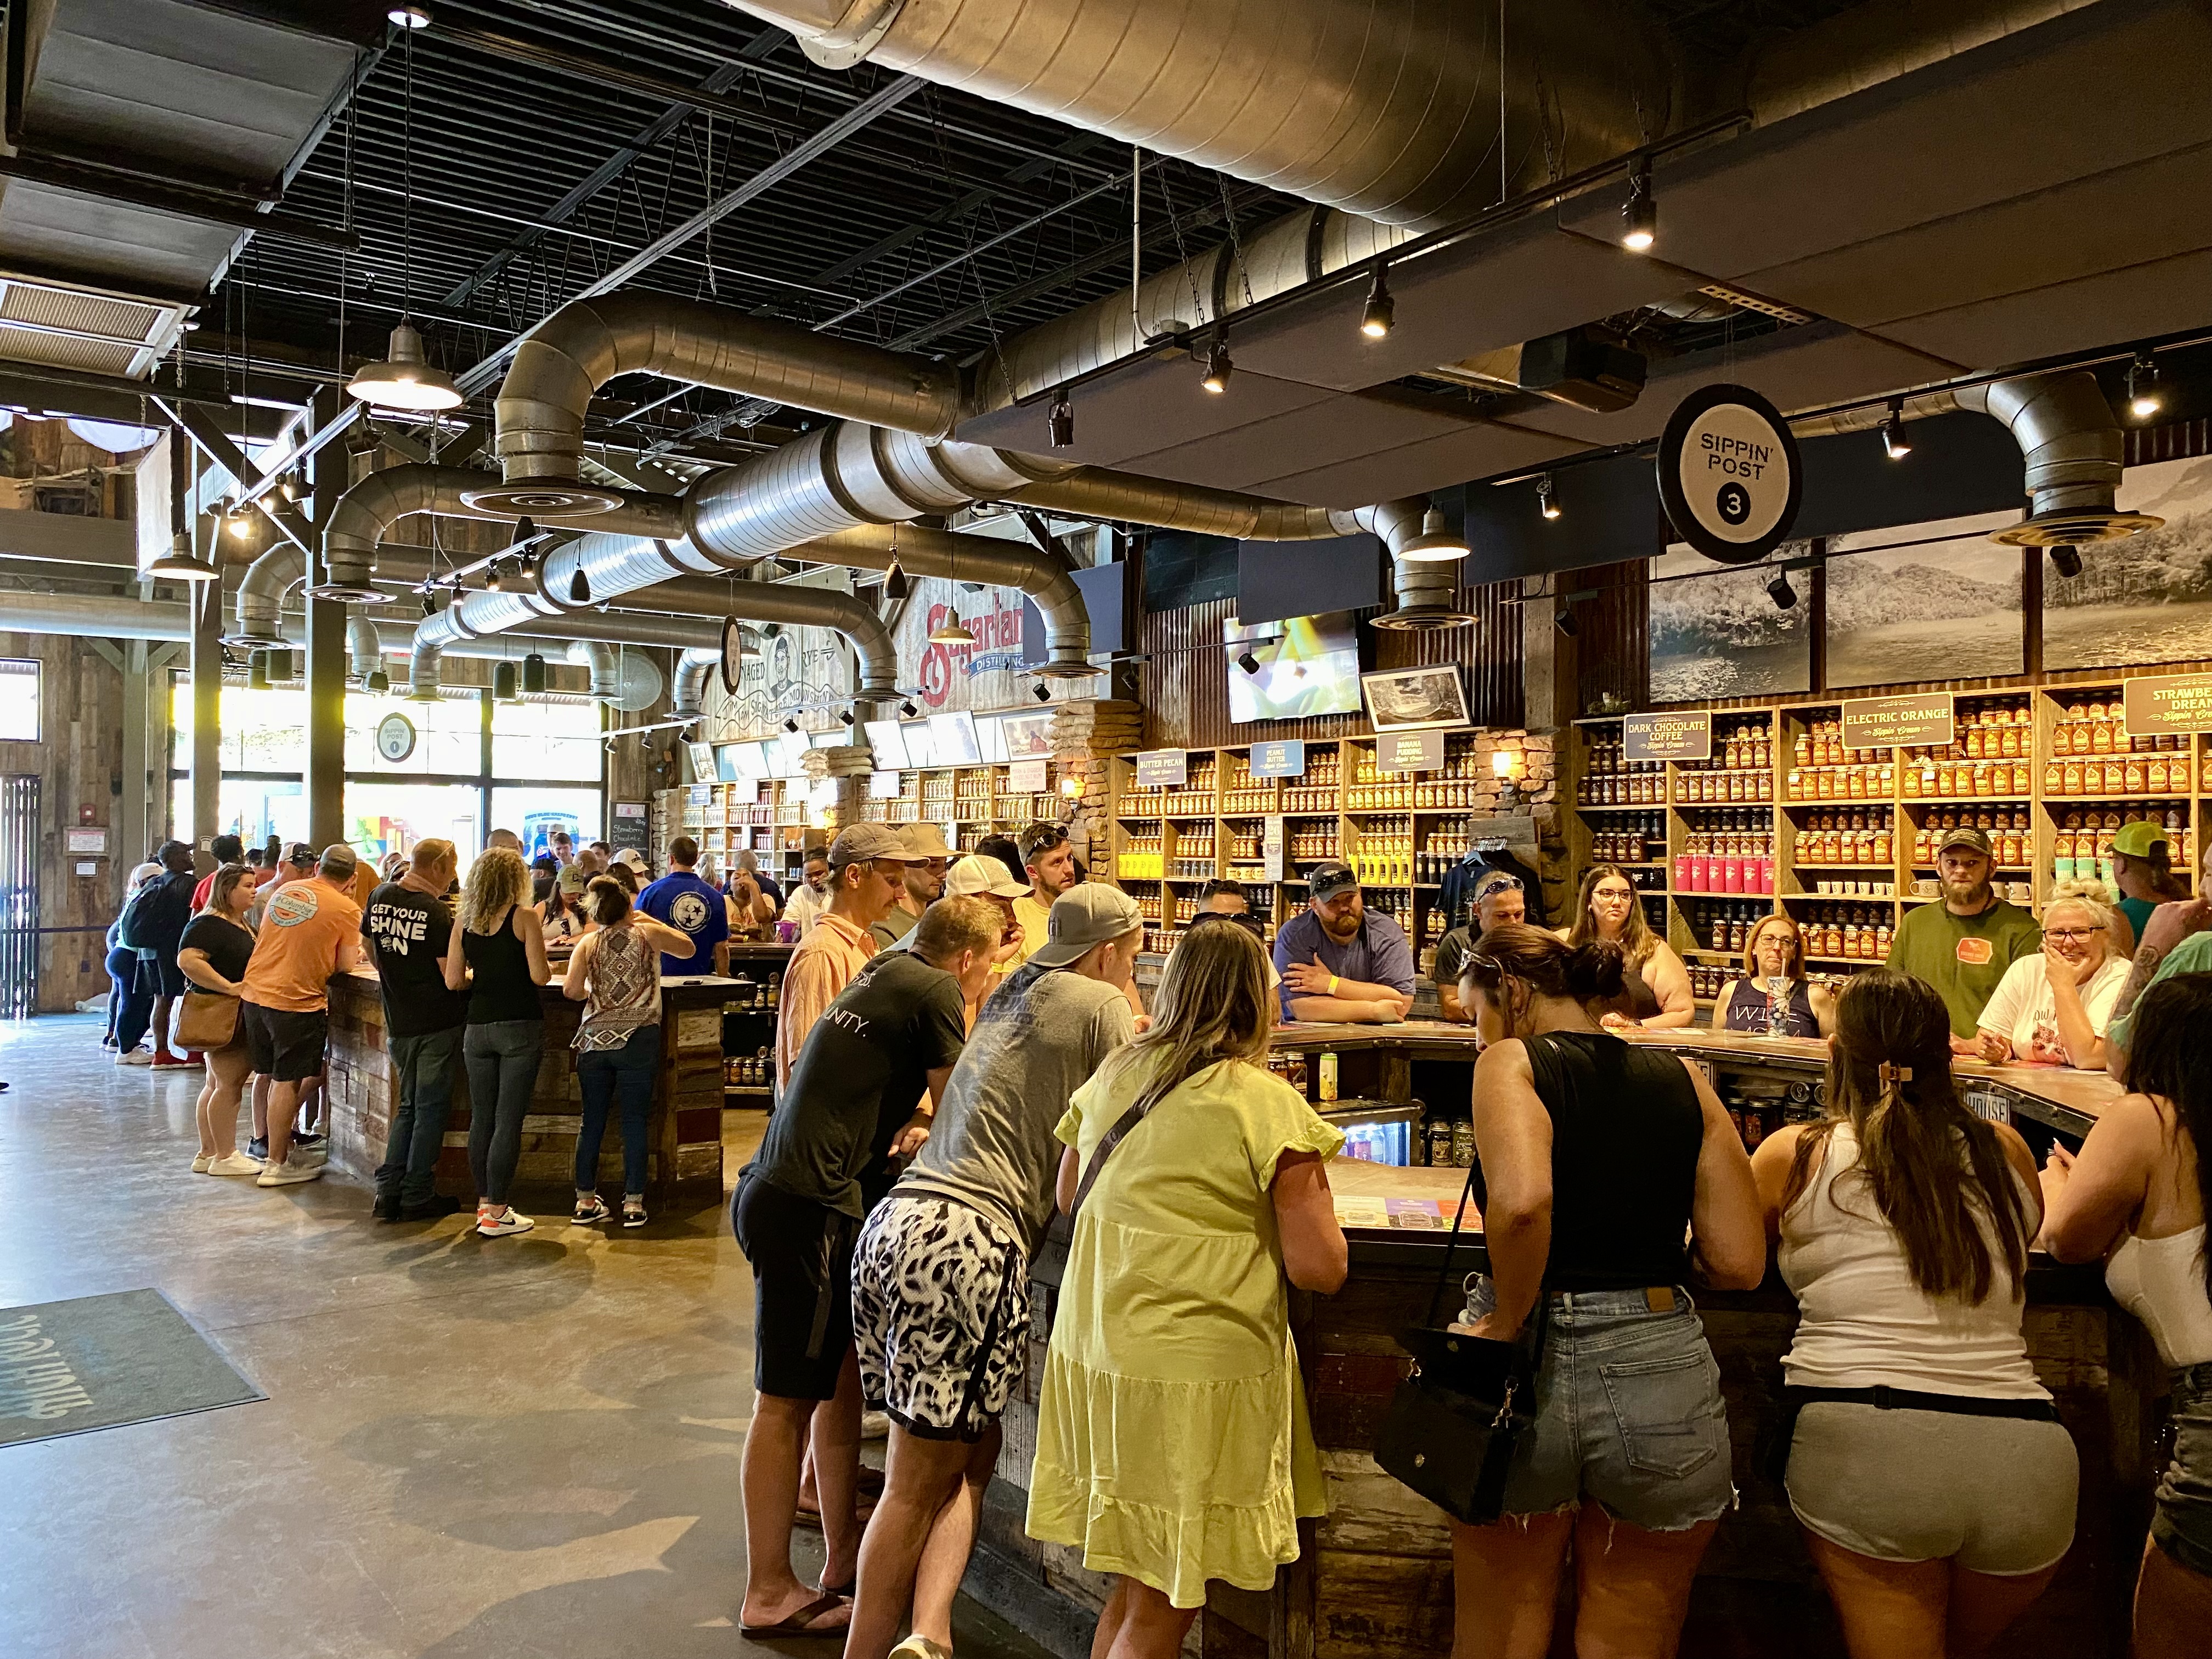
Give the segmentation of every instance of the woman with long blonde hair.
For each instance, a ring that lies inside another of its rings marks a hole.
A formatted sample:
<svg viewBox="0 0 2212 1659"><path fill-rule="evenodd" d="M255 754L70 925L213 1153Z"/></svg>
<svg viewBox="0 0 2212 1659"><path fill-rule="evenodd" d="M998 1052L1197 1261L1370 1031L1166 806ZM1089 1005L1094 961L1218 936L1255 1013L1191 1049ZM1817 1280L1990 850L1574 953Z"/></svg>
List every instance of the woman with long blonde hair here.
<svg viewBox="0 0 2212 1659"><path fill-rule="evenodd" d="M1109 1060L1075 1095L1056 1133L1066 1145L1057 1183L1061 1209L1079 1211L1044 1375L1027 1531L1039 1540L1080 1547L1088 1569L1116 1576L1092 1650L1120 1659L1172 1659L1214 1579L1261 1591L1299 1551L1297 1519L1324 1512L1323 1491L1288 1328L1285 1284L1328 1293L1342 1285L1348 1263L1322 1164L1344 1139L1264 1064L1274 1008L1261 945L1241 927L1194 925L1168 959L1147 1032Z"/></svg>
<svg viewBox="0 0 2212 1659"><path fill-rule="evenodd" d="M1593 1004L1591 1011L1607 1029L1644 1028L1663 1029L1688 1026L1694 1018L1694 999L1687 971L1678 955L1650 926L1635 885L1626 872L1613 864L1597 864L1589 868L1581 884L1574 921L1558 935L1576 951L1601 941L1618 947L1624 956L1626 969L1622 994L1603 1004Z"/></svg>
<svg viewBox="0 0 2212 1659"><path fill-rule="evenodd" d="M544 1054L544 1012L538 989L551 981L541 919L529 903L529 872L519 851L495 847L480 854L468 872L442 969L449 989L471 991L462 1051L470 1088L469 1158L478 1202L477 1231L488 1237L529 1231L534 1222L506 1202L519 1158L521 1130Z"/></svg>

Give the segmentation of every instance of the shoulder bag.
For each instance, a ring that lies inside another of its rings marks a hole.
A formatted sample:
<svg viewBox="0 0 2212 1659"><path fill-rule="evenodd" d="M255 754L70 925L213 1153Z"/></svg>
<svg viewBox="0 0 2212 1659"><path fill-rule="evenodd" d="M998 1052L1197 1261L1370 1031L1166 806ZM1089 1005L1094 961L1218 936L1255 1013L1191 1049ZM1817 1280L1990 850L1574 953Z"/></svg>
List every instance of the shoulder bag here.
<svg viewBox="0 0 2212 1659"><path fill-rule="evenodd" d="M234 996L196 988L188 988L175 1024L173 1041L188 1050L204 1051L223 1048L236 1040L240 1002Z"/></svg>
<svg viewBox="0 0 2212 1659"><path fill-rule="evenodd" d="M1470 1167L1425 1325L1406 1328L1398 1339L1414 1359L1413 1371L1395 1391L1376 1437L1374 1460L1386 1472L1462 1522L1480 1525L1499 1519L1512 1457L1534 1425L1537 1410L1536 1388L1548 1319L1548 1279L1520 1334L1511 1341L1474 1336L1436 1324L1437 1304L1450 1278L1452 1261L1480 1164Z"/></svg>

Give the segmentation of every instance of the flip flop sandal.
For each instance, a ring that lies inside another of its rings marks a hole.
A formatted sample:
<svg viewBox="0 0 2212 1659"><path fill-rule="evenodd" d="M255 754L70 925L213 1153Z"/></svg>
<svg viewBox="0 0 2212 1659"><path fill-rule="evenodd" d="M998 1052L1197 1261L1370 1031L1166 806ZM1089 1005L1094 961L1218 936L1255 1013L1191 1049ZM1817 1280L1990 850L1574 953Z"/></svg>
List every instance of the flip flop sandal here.
<svg viewBox="0 0 2212 1659"><path fill-rule="evenodd" d="M739 1625L740 1634L750 1638L806 1637L846 1638L848 1626L814 1628L811 1620L845 1604L846 1596L834 1592L825 1592L773 1625L759 1626Z"/></svg>

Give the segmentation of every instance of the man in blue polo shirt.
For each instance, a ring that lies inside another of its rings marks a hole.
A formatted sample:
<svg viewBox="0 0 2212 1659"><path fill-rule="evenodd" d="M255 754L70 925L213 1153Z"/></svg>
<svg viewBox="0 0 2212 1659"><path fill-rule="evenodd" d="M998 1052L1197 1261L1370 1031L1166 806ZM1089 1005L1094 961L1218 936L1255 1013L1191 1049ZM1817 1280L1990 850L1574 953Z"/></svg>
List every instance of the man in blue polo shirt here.
<svg viewBox="0 0 2212 1659"><path fill-rule="evenodd" d="M1356 872L1343 862L1328 861L1316 866L1309 878L1309 909L1285 923L1278 933L1273 958L1282 980L1279 993L1285 1019L1334 1023L1392 1023L1404 1019L1412 1006L1416 967L1403 929L1389 917L1366 914Z"/></svg>
<svg viewBox="0 0 2212 1659"><path fill-rule="evenodd" d="M692 837L678 836L670 844L670 872L647 885L638 896L635 907L642 913L681 930L693 939L694 950L688 957L663 952L660 969L665 976L696 975L727 971L728 913L724 896L695 872L700 850Z"/></svg>

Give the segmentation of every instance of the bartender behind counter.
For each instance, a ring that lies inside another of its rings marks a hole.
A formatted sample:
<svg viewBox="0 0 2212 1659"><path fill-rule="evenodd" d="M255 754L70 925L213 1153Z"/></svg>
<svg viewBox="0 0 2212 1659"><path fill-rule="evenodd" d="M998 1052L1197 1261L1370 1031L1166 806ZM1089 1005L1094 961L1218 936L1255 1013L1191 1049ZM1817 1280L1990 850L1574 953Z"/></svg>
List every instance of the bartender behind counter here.
<svg viewBox="0 0 2212 1659"><path fill-rule="evenodd" d="M1393 1023L1405 1018L1412 1006L1416 969L1403 929L1389 916L1366 914L1357 876L1349 865L1331 860L1316 866L1309 879L1309 909L1284 924L1274 944L1273 962L1282 979L1279 993L1285 1018L1313 1022Z"/></svg>
<svg viewBox="0 0 2212 1659"><path fill-rule="evenodd" d="M1994 864L1989 836L1978 827L1962 826L1947 831L1935 852L1942 902L1918 905L1907 912L1896 932L1886 965L1916 975L1936 987L1949 1013L1954 1053L1978 1054L1980 1017L2013 963L2041 952L2042 931L2032 914L1996 896L1990 879Z"/></svg>

